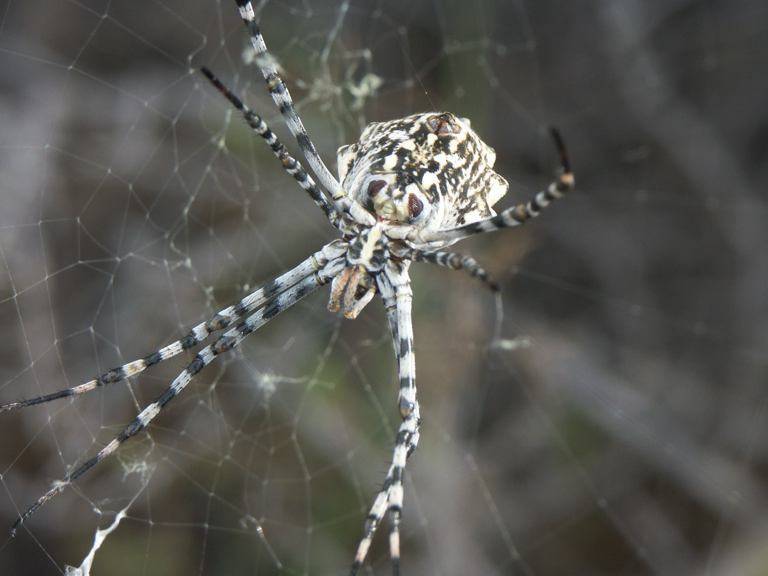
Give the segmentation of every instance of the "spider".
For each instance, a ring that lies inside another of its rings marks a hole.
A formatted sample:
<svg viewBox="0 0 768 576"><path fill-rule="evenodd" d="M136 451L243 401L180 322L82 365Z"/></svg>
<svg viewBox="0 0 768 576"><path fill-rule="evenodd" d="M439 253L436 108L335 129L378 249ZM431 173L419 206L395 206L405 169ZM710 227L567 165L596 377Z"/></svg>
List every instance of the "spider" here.
<svg viewBox="0 0 768 576"><path fill-rule="evenodd" d="M381 489L373 500L350 571L353 576L363 564L376 531L385 514L389 514L389 552L394 574L400 573L400 526L403 503L403 478L407 460L419 443L420 411L416 390L409 270L412 261L424 262L467 272L496 292L499 288L473 258L443 250L457 241L472 235L522 225L574 187L574 178L562 139L556 129L551 131L561 161L558 177L529 201L495 213L493 206L507 193L508 182L493 170L496 154L471 128L470 121L447 112L427 112L366 126L357 143L338 148L338 180L320 157L292 103L291 96L266 47L250 0L236 0L241 18L245 24L269 91L319 184L295 159L259 115L250 109L207 68L200 70L216 89L240 112L249 126L266 141L286 171L310 197L341 235L294 267L193 328L186 336L144 357L111 370L86 383L45 395L0 405L2 412L74 396L126 379L194 347L219 333L213 342L199 349L191 361L156 400L148 405L102 449L63 478L21 514L12 527L12 534L44 504L117 450L126 441L146 429L170 401L184 390L194 376L221 354L239 345L247 336L321 286L331 283L328 309L353 320L377 293L383 301L394 345L399 381L398 405L401 419L390 464Z"/></svg>

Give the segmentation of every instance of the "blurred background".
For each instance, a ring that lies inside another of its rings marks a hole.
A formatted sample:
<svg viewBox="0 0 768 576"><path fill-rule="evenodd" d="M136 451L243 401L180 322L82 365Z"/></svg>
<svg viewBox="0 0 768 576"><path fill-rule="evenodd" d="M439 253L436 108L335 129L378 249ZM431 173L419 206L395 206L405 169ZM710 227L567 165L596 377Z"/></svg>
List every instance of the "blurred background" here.
<svg viewBox="0 0 768 576"><path fill-rule="evenodd" d="M405 494L403 568L407 575L768 575L768 282L766 181L768 177L768 4L754 0L486 1L482 2L273 0L256 6L266 39L281 66L309 131L331 168L339 145L355 141L366 123L436 108L465 116L498 154L497 168L512 184L503 206L523 200L550 180L557 162L546 127L559 126L570 148L579 190L529 226L463 242L459 250L476 256L503 284L502 307L473 279L443 269L413 266L416 350L423 424L420 448L409 463ZM292 150L296 150L260 80L233 1L4 0L0 10L0 402L51 392L153 351L334 237L324 218L195 68L207 64L270 121ZM394 360L380 303L374 303L353 323L327 313L325 290L286 313L202 373L150 428L39 511L10 542L0 536L0 574L59 574L85 563L96 531L123 517L95 554L91 574L345 574L362 531L364 516L388 466L398 419ZM0 535L27 505L119 432L143 405L153 400L189 359L177 358L129 381L81 397L0 415ZM364 574L389 574L386 524L374 542Z"/></svg>

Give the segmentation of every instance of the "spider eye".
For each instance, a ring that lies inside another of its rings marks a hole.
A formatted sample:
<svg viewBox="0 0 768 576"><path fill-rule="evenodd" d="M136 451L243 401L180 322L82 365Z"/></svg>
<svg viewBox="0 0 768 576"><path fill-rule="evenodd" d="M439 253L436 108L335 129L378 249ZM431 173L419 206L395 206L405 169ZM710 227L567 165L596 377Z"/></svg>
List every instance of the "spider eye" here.
<svg viewBox="0 0 768 576"><path fill-rule="evenodd" d="M417 218L422 212L424 207L422 201L414 194L410 194L408 201L408 207L411 218Z"/></svg>
<svg viewBox="0 0 768 576"><path fill-rule="evenodd" d="M436 134L441 136L445 136L460 133L460 127L455 123L450 114L444 113L446 114L434 115L427 119L427 124L430 130Z"/></svg>
<svg viewBox="0 0 768 576"><path fill-rule="evenodd" d="M372 180L368 186L367 193L369 197L373 197L377 195L381 190L381 189L385 187L387 183L385 180Z"/></svg>

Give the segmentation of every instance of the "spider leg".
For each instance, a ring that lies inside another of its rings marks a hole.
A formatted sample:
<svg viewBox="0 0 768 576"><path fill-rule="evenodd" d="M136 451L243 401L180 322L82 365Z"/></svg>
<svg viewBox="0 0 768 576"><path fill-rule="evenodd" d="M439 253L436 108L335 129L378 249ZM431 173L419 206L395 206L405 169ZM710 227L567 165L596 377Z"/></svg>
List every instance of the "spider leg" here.
<svg viewBox="0 0 768 576"><path fill-rule="evenodd" d="M377 282L385 304L397 359L400 388L399 405L402 420L397 433L392 462L385 478L382 489L377 495L366 519L364 535L359 544L351 569L351 576L355 575L364 561L376 530L385 513L389 512L391 524L390 541L390 555L394 575L399 574L400 556L400 538L399 531L403 502L403 476L407 459L417 447L419 439L420 410L416 395L415 372L415 357L413 351L413 336L411 314L412 293L407 271L396 269L395 264L387 267L385 273L377 277Z"/></svg>
<svg viewBox="0 0 768 576"><path fill-rule="evenodd" d="M224 85L208 68L202 67L201 72L213 85L235 108L241 112L246 122L257 134L263 138L281 163L285 171L295 179L301 188L305 190L314 202L323 212L334 227L340 228L340 221L339 212L328 201L320 189L298 161L292 157L286 148L262 118L243 103L241 99Z"/></svg>
<svg viewBox="0 0 768 576"><path fill-rule="evenodd" d="M513 206L503 211L496 216L451 229L430 231L416 231L407 235L409 240L419 243L444 242L453 242L480 233L489 232L501 229L519 226L536 217L548 206L554 201L561 198L575 187L575 181L564 143L557 129L552 129L552 136L560 158L560 171L557 178L545 189L537 193L530 201Z"/></svg>
<svg viewBox="0 0 768 576"><path fill-rule="evenodd" d="M391 465L387 472L382 488L376 496L367 516L364 531L364 535L359 544L351 570L350 575L355 576L365 560L373 538L380 522L387 510L387 506L390 496L390 489L392 485L396 466ZM417 447L419 440L419 433L418 429L408 440L406 446L406 457L410 457ZM399 569L399 533L394 543L396 554L392 549L393 544L392 535L390 535L390 555L398 566L392 569Z"/></svg>
<svg viewBox="0 0 768 576"><path fill-rule="evenodd" d="M419 262L425 262L448 268L454 270L461 270L484 283L491 291L498 292L500 289L499 285L493 281L487 271L478 264L474 258L447 251L441 251L427 252L419 250L415 250L409 255L413 260Z"/></svg>
<svg viewBox="0 0 768 576"><path fill-rule="evenodd" d="M217 312L209 321L201 323L192 328L187 335L142 358L112 369L89 381L79 385L36 397L7 403L0 405L0 413L29 406L40 404L63 398L81 395L94 390L99 387L118 382L141 373L148 368L173 357L193 347L207 339L214 332L226 328L238 318L251 312L275 296L287 290L301 280L321 269L329 260L339 257L344 251L342 243L336 241L328 244L292 269L260 287L243 298L237 304L229 306Z"/></svg>
<svg viewBox="0 0 768 576"><path fill-rule="evenodd" d="M407 457L415 450L418 440L420 421L420 410L416 395L416 387L415 356L413 350L413 333L411 312L412 302L412 292L407 271L392 276L396 299L396 319L398 344L397 355L399 382L399 407L402 420L399 428L393 453L391 484L388 491L388 511L391 523L390 542L390 555L395 576L399 573L400 551L400 541L399 528L403 503L403 478Z"/></svg>
<svg viewBox="0 0 768 576"><path fill-rule="evenodd" d="M230 350L240 344L244 338L264 325L277 315L295 304L325 283L343 267L344 259L337 259L327 264L320 272L308 276L283 293L276 296L265 305L240 323L223 334L214 342L200 350L195 357L156 400L145 407L126 427L95 455L66 476L63 480L56 482L53 487L22 513L10 529L12 538L20 526L27 520L41 507L62 491L69 485L112 454L126 441L145 429L170 401L182 392L196 374L209 364L220 354Z"/></svg>
<svg viewBox="0 0 768 576"><path fill-rule="evenodd" d="M394 466L390 465L380 490L376 496L367 516L364 527L364 534L358 546L350 572L351 576L355 576L362 565L366 557L376 531L386 511L389 491L392 481ZM387 279L383 277L377 281L385 308L389 326L392 337L393 349L397 356L399 349L399 343L396 299L394 289ZM418 443L418 434L411 438L412 447L409 451L409 455Z"/></svg>
<svg viewBox="0 0 768 576"><path fill-rule="evenodd" d="M278 107L290 131L295 138L307 161L321 183L331 194L334 204L340 212L348 213L357 222L370 226L375 225L375 218L355 200L347 195L337 180L324 163L311 140L296 110L287 87L279 74L273 58L269 53L257 22L254 10L250 0L236 0L240 15L249 33L251 42L256 54L256 61L266 81L268 89L275 103Z"/></svg>

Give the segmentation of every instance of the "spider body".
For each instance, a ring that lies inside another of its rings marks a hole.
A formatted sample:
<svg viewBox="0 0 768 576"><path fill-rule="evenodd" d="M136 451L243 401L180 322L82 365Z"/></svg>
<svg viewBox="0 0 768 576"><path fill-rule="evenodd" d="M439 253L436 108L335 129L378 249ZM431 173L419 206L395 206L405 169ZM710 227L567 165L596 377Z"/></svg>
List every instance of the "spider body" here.
<svg viewBox="0 0 768 576"><path fill-rule="evenodd" d="M401 274L410 264L408 242L401 240L388 240L387 225L405 225L417 230L436 230L474 222L495 215L493 206L507 191L508 185L505 179L493 170L496 154L472 129L469 119L460 118L449 112L425 112L394 120L368 124L357 143L340 147L336 153L341 187L377 219L375 226L360 225L361 231L350 240L346 259L348 266L333 282L328 309L353 320L376 293L373 276L380 273L391 256L398 258Z"/></svg>
<svg viewBox="0 0 768 576"><path fill-rule="evenodd" d="M350 572L355 575L364 561L380 521L388 513L390 524L389 548L394 573L399 574L400 556L399 527L403 504L403 480L407 460L419 443L420 408L417 398L411 310L412 294L409 271L412 262L425 262L469 273L496 291L497 287L474 259L441 249L467 236L522 225L575 186L564 144L556 131L552 132L561 159L558 177L530 200L495 213L494 206L508 190L507 181L493 170L496 153L480 139L467 120L446 112L428 112L368 125L357 143L338 149L339 180L335 178L320 157L295 110L289 92L269 54L249 0L236 0L268 89L319 184L288 151L259 115L250 109L205 67L201 70L215 88L237 108L253 131L264 139L282 165L342 236L325 245L293 268L261 286L237 302L218 311L212 318L193 327L186 336L134 361L115 368L83 384L33 398L0 404L0 413L86 393L136 375L150 367L214 339L198 349L193 358L156 400L150 403L104 447L65 476L22 513L13 526L12 534L49 500L117 450L126 441L143 431L201 370L285 310L327 283L331 284L329 308L353 319L375 296L382 297L395 351L399 389L398 404L401 420L384 483L370 509Z"/></svg>
<svg viewBox="0 0 768 576"><path fill-rule="evenodd" d="M493 170L496 157L494 150L482 141L472 128L469 121L448 112L426 112L391 121L371 123L366 127L357 143L339 148L337 158L341 184L358 202L384 221L409 225L423 230L438 230L473 222L495 215L493 207L509 189L506 180Z"/></svg>

